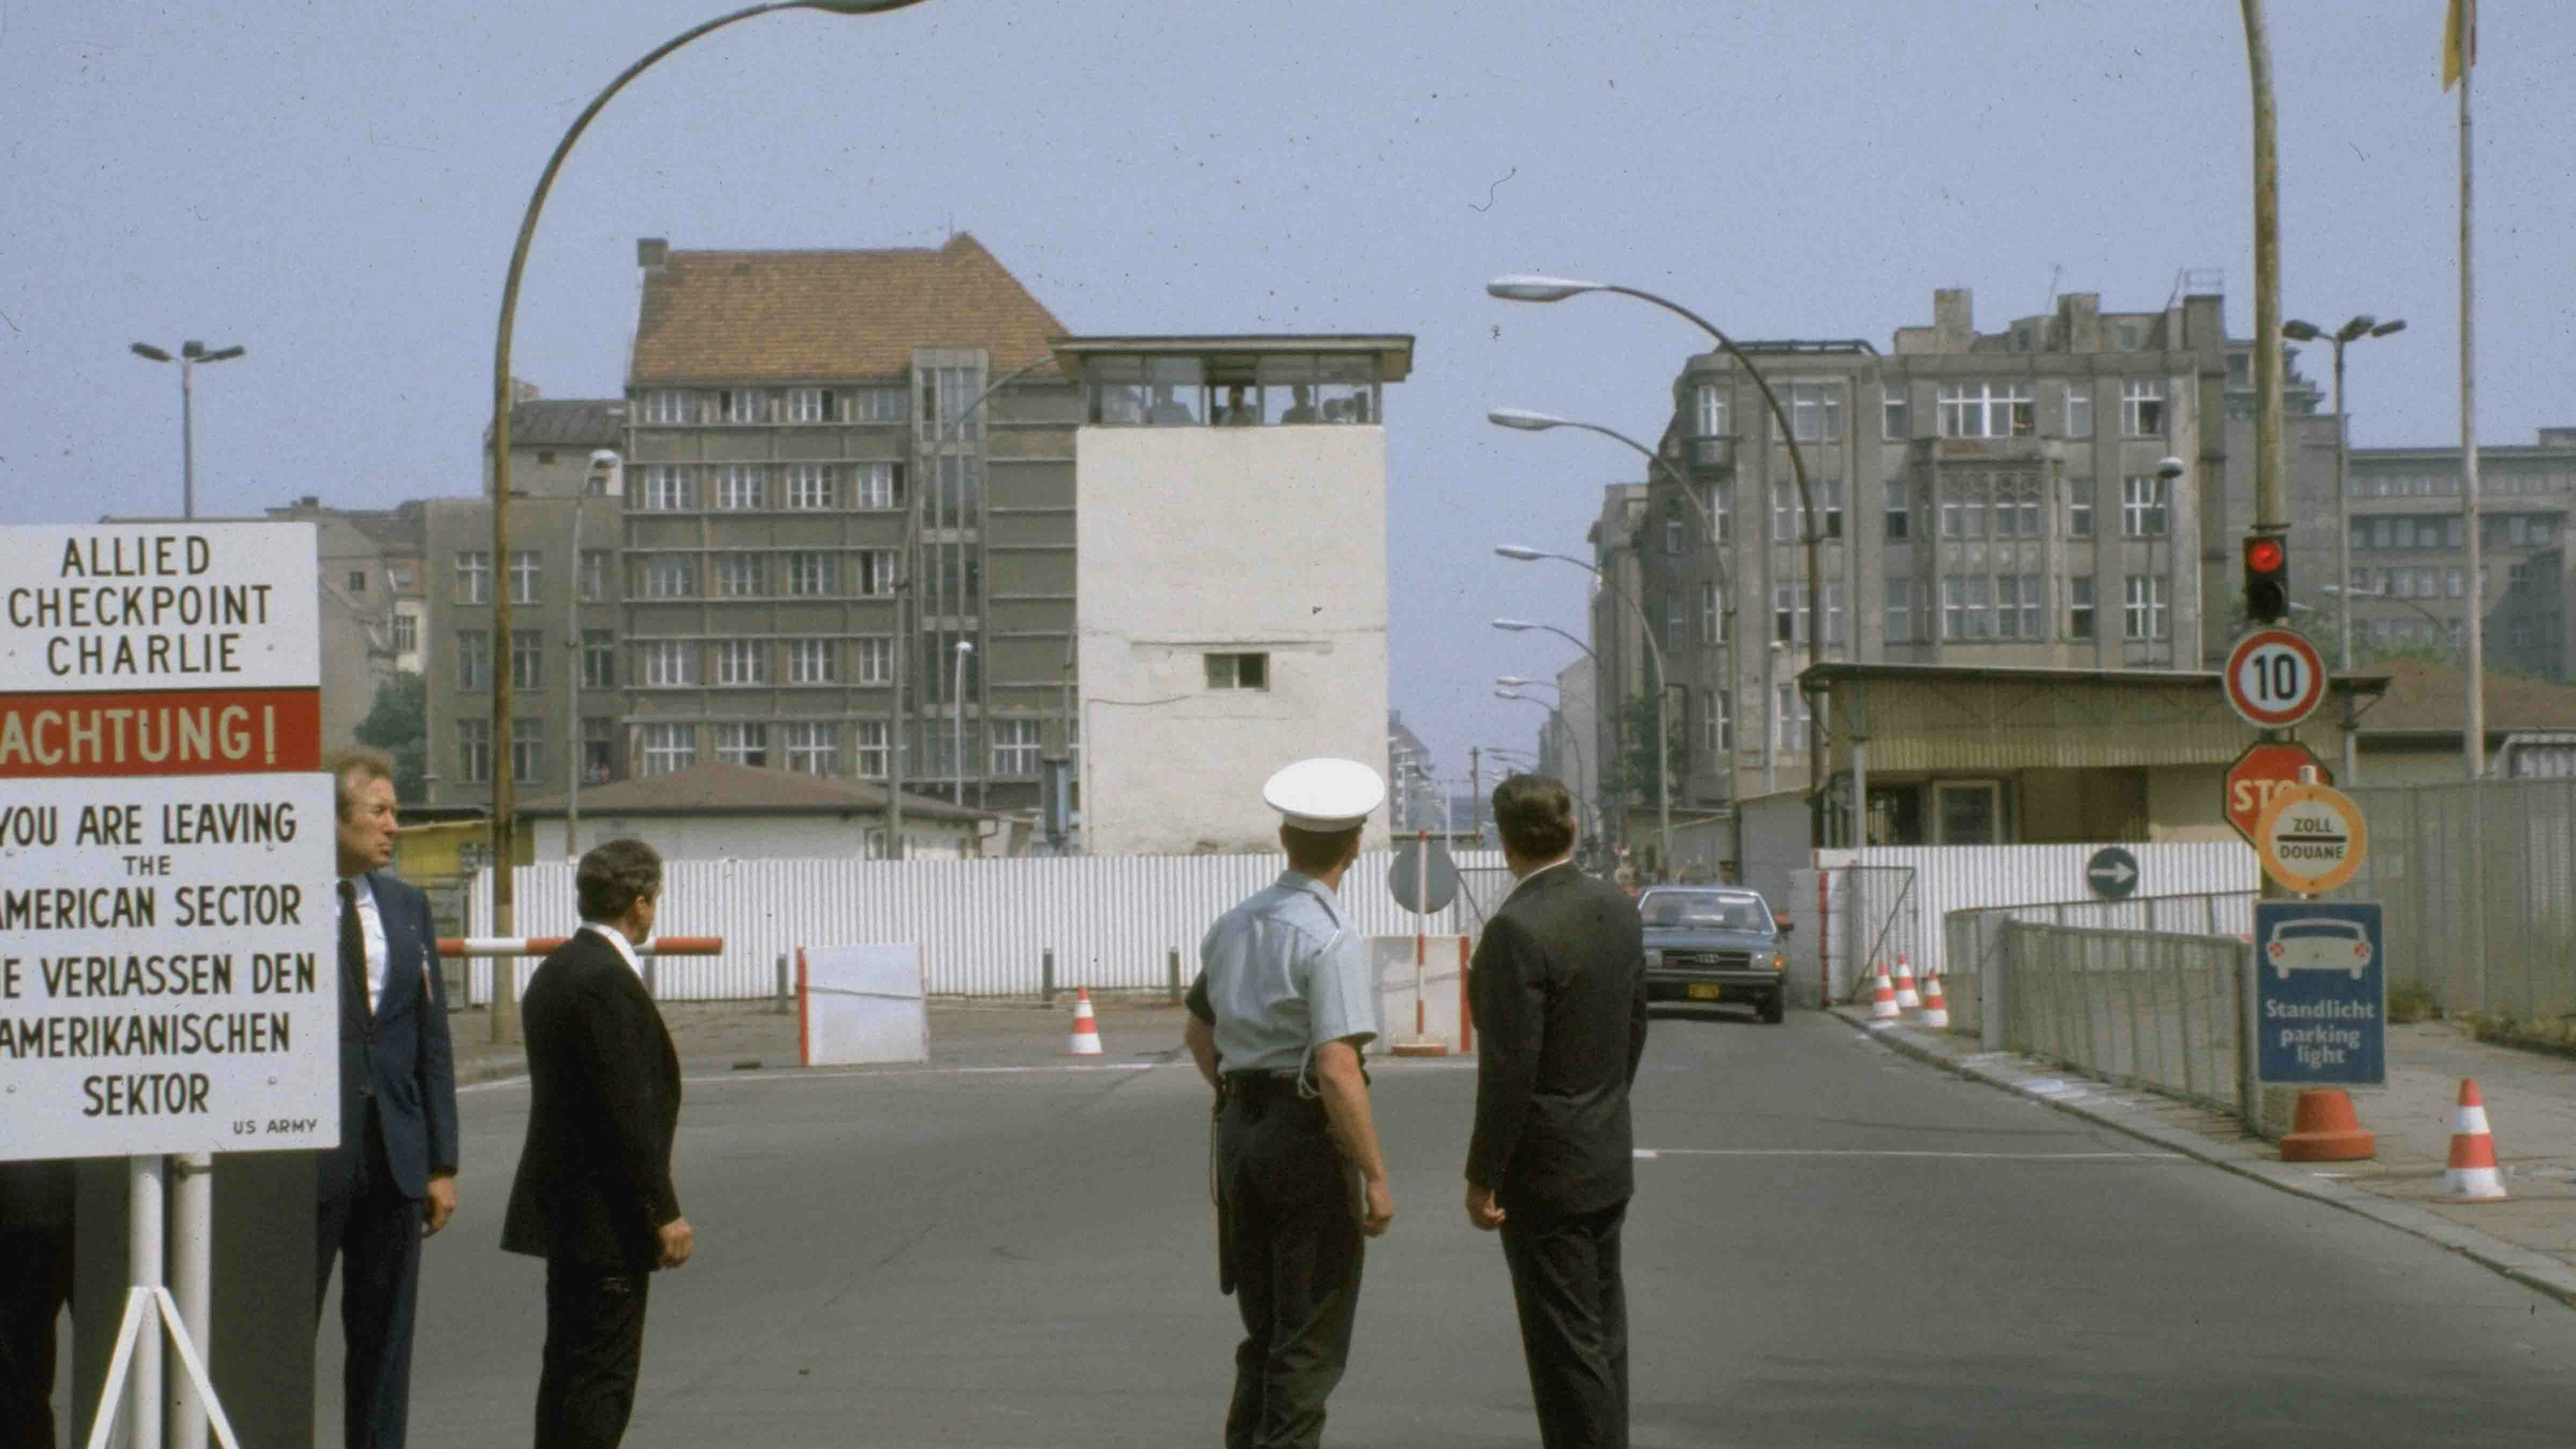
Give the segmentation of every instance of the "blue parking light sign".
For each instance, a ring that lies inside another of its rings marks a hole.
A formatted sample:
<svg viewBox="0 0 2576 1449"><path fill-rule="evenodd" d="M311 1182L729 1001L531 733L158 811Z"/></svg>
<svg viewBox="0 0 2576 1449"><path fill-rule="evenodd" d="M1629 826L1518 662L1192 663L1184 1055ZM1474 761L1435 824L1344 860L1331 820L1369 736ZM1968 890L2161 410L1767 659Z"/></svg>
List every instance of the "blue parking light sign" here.
<svg viewBox="0 0 2576 1449"><path fill-rule="evenodd" d="M2385 939L2380 904L2278 901L2256 903L2253 934L2258 1078L2263 1084L2313 1086L2385 1085Z"/></svg>

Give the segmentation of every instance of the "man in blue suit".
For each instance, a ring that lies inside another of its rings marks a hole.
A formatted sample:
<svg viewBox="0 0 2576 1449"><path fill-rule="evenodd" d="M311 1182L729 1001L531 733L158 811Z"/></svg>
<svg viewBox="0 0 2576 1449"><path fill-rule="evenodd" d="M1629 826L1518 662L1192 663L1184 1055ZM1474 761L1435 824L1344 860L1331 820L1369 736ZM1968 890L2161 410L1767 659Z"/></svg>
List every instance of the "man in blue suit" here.
<svg viewBox="0 0 2576 1449"><path fill-rule="evenodd" d="M453 1059L431 913L425 893L391 875L397 822L391 760L376 752L350 749L323 762L336 781L340 1016L341 1144L320 1158L317 1205L317 1317L337 1257L344 1265L341 1312L346 1346L344 1377L346 1449L400 1449L406 1441L409 1373L421 1239L442 1229L454 1211L458 1140Z"/></svg>

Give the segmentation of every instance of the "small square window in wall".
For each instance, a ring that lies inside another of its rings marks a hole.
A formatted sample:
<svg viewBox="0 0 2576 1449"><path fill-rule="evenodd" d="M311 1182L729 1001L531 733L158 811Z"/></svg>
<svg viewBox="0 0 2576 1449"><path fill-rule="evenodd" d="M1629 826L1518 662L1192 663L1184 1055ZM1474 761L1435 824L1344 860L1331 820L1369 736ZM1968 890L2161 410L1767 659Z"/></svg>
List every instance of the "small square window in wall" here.
<svg viewBox="0 0 2576 1449"><path fill-rule="evenodd" d="M1265 653L1208 653L1204 657L1207 685L1211 690L1267 690L1269 655Z"/></svg>

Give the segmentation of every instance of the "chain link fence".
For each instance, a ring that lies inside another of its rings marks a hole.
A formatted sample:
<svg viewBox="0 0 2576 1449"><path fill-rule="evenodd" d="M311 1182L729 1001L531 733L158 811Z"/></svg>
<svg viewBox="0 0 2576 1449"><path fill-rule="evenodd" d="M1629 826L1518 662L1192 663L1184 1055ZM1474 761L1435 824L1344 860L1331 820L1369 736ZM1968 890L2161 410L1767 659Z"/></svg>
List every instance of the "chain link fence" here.
<svg viewBox="0 0 2576 1449"><path fill-rule="evenodd" d="M2069 927L2014 920L2004 922L1989 982L2000 989L1987 1005L1998 1014L2003 1048L2053 1060L2092 1076L2229 1112L2252 1126L2260 1096L2248 1085L2243 1026L2251 946L2231 936Z"/></svg>
<svg viewBox="0 0 2576 1449"><path fill-rule="evenodd" d="M1987 1047L2000 1047L2003 1038L1987 1031L1983 986L1990 982L2005 941L2007 924L2018 921L2078 928L2250 938L2255 891L2183 893L2112 900L2092 899L1950 911L1943 921L1946 997L1954 1032L1980 1035Z"/></svg>

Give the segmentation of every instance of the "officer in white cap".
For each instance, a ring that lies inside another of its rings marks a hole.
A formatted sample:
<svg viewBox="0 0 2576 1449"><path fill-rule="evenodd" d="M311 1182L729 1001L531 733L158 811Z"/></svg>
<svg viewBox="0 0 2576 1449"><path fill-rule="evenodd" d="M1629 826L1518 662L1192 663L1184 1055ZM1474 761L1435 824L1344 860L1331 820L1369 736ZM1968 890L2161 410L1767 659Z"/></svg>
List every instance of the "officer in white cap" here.
<svg viewBox="0 0 2576 1449"><path fill-rule="evenodd" d="M1336 899L1337 885L1358 856L1363 827L1385 799L1384 781L1369 766L1350 760L1317 757L1290 765L1269 777L1263 799L1284 817L1279 836L1290 864L1276 882L1223 915L1202 941L1200 972L1189 993L1186 1044L1217 1094L1214 1161L1221 1290L1234 1294L1245 1329L1225 1434L1228 1449L1319 1445L1328 1396L1345 1369L1361 1277L1364 1238L1383 1234L1393 1219L1393 1201L1370 1110L1360 1048L1379 1033L1375 995L1361 943Z"/></svg>

